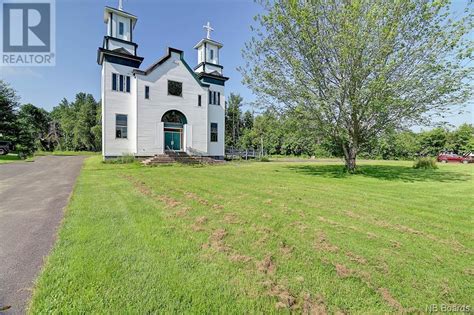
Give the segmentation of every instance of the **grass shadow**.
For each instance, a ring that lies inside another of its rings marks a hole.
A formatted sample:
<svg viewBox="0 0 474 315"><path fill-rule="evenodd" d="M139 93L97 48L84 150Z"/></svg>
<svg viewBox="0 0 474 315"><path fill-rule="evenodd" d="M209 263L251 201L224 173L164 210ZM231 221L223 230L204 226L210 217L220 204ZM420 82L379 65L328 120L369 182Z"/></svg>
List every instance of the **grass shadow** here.
<svg viewBox="0 0 474 315"><path fill-rule="evenodd" d="M344 178L352 176L361 176L391 181L418 182L428 181L443 182L454 182L467 181L471 179L471 175L458 172L439 170L433 170L413 169L413 167L389 165L363 165L358 167L358 173L354 175L348 174L345 170L343 166L337 165L303 165L299 166L288 166L287 168L298 173L307 175L318 176L328 178Z"/></svg>

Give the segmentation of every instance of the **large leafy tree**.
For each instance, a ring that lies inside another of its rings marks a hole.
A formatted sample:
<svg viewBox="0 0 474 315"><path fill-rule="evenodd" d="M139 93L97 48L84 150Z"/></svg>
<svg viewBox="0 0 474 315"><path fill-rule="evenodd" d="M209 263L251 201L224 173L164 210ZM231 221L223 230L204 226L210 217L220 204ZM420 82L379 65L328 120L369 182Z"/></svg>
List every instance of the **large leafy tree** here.
<svg viewBox="0 0 474 315"><path fill-rule="evenodd" d="M16 119L16 127L17 132L15 140L16 148L21 157L25 157L34 153L38 149L42 149L41 141L48 134L50 122L50 116L48 112L31 104L26 104L21 106Z"/></svg>
<svg viewBox="0 0 474 315"><path fill-rule="evenodd" d="M242 123L242 113L241 109L243 100L243 98L238 94L231 93L227 103L226 110L225 122L226 140L226 146L230 146L235 147L237 144L241 135Z"/></svg>
<svg viewBox="0 0 474 315"><path fill-rule="evenodd" d="M255 30L255 36L247 44L243 54L247 62L246 66L241 68L245 83L260 96L260 103L286 110L301 106L318 126L321 134L341 146L348 171L355 171L356 158L361 147L385 131L428 122L436 115L442 115L468 100L472 92L472 68L467 63L472 57L473 47L468 35L474 25L471 11L452 19L449 12L450 4L448 0L401 0L387 1L365 0L316 0L306 1L284 0L262 1L267 13L257 17L260 27Z"/></svg>
<svg viewBox="0 0 474 315"><path fill-rule="evenodd" d="M16 93L7 83L0 79L0 138L10 140L14 140L16 132L16 124L15 126L16 115L19 105L19 98Z"/></svg>

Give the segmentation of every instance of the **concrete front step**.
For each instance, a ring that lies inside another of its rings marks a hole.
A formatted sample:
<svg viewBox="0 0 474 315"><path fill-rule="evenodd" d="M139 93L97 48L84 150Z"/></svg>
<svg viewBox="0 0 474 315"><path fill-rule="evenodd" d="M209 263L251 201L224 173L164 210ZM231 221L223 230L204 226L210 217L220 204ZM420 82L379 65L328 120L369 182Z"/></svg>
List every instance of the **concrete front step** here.
<svg viewBox="0 0 474 315"><path fill-rule="evenodd" d="M184 152L166 152L166 154L156 155L143 161L142 160L142 164L147 165L170 164L171 163L193 164L207 163L208 164L223 163L226 161L215 160L209 157L203 157L191 156Z"/></svg>

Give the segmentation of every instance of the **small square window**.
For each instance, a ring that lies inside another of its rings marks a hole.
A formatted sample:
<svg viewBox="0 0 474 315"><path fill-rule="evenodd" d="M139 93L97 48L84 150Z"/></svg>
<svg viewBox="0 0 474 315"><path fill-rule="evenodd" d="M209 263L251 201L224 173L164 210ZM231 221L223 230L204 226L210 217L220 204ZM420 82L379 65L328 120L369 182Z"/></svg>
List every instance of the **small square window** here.
<svg viewBox="0 0 474 315"><path fill-rule="evenodd" d="M149 99L150 98L149 91L150 93L150 89L149 86L145 86L145 99Z"/></svg>
<svg viewBox="0 0 474 315"><path fill-rule="evenodd" d="M124 35L124 24L123 22L119 22L119 35Z"/></svg>
<svg viewBox="0 0 474 315"><path fill-rule="evenodd" d="M218 124L216 123L211 123L211 130L210 137L211 142L218 142Z"/></svg>
<svg viewBox="0 0 474 315"><path fill-rule="evenodd" d="M168 80L168 95L181 96L182 96L182 83L180 82Z"/></svg>

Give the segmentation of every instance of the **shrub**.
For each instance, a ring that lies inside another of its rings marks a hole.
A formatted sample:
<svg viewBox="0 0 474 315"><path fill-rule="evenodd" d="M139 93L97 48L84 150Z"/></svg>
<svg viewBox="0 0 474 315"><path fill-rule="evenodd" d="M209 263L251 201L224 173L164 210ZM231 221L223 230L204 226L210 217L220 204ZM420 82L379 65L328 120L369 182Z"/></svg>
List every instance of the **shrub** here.
<svg viewBox="0 0 474 315"><path fill-rule="evenodd" d="M436 164L436 159L429 157L420 157L422 158L417 158L414 163L413 168L418 169L436 169L438 168Z"/></svg>
<svg viewBox="0 0 474 315"><path fill-rule="evenodd" d="M108 159L104 161L104 163L109 164L126 164L133 163L135 162L135 158L134 155L129 154L125 154L123 155L113 159Z"/></svg>
<svg viewBox="0 0 474 315"><path fill-rule="evenodd" d="M268 156L263 156L258 159L257 160L261 162L270 162L270 160Z"/></svg>

